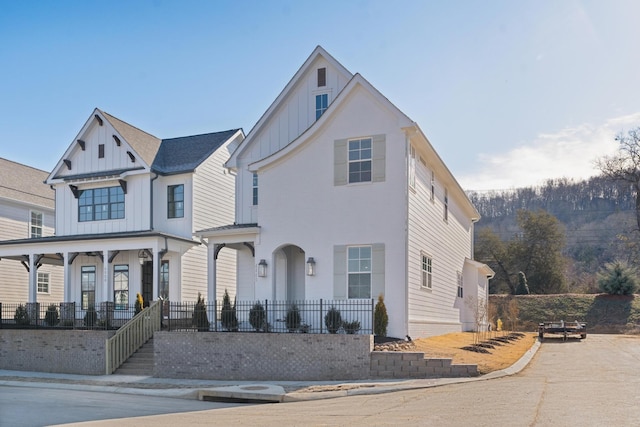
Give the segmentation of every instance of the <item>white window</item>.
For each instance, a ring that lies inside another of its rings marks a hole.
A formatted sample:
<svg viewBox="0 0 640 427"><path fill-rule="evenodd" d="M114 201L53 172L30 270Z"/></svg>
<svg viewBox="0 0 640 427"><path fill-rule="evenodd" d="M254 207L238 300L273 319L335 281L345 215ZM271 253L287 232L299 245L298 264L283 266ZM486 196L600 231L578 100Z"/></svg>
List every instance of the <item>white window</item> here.
<svg viewBox="0 0 640 427"><path fill-rule="evenodd" d="M127 309L129 302L129 265L114 265L114 275L113 279L114 283L114 301L116 309Z"/></svg>
<svg viewBox="0 0 640 427"><path fill-rule="evenodd" d="M372 138L362 138L364 139L348 140L348 174L349 176L348 183L371 182L372 172Z"/></svg>
<svg viewBox="0 0 640 427"><path fill-rule="evenodd" d="M81 307L84 311L91 307L95 307L95 299L96 277L96 266L81 266Z"/></svg>
<svg viewBox="0 0 640 427"><path fill-rule="evenodd" d="M371 298L371 282L372 260L372 246L358 246L356 247L348 247L347 251L348 255L348 298Z"/></svg>
<svg viewBox="0 0 640 427"><path fill-rule="evenodd" d="M252 186L252 203L253 207L258 205L258 175L257 173L253 173Z"/></svg>
<svg viewBox="0 0 640 427"><path fill-rule="evenodd" d="M421 286L424 288L432 289L432 258L429 254L421 253L421 261L422 277Z"/></svg>
<svg viewBox="0 0 640 427"><path fill-rule="evenodd" d="M430 198L433 203L435 200L435 172L432 171L431 174L431 194Z"/></svg>
<svg viewBox="0 0 640 427"><path fill-rule="evenodd" d="M408 175L409 181L409 185L411 188L415 188L416 172L416 152L415 148L411 145L410 144L409 150L410 152L408 170L409 168Z"/></svg>
<svg viewBox="0 0 640 427"><path fill-rule="evenodd" d="M159 285L160 287L159 292L159 296L164 299L168 299L169 295L169 261L162 261L161 266L159 281Z"/></svg>
<svg viewBox="0 0 640 427"><path fill-rule="evenodd" d="M463 277L461 272L457 272L457 294L458 298L463 298Z"/></svg>
<svg viewBox="0 0 640 427"><path fill-rule="evenodd" d="M328 107L328 94L324 93L326 94L322 94L316 95L316 109L315 107L316 113L316 120L320 118L320 117Z"/></svg>
<svg viewBox="0 0 640 427"><path fill-rule="evenodd" d="M41 272L37 273L37 292L39 293L48 294L49 292L49 273L39 273Z"/></svg>
<svg viewBox="0 0 640 427"><path fill-rule="evenodd" d="M31 211L30 214L30 238L38 238L42 237L43 219L43 215L41 212Z"/></svg>

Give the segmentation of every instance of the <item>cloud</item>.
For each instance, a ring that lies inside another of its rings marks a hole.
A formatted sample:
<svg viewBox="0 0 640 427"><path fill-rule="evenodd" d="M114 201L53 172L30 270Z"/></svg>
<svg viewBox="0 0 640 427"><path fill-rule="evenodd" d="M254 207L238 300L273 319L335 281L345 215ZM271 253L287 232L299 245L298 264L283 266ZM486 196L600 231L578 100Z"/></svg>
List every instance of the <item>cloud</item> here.
<svg viewBox="0 0 640 427"><path fill-rule="evenodd" d="M586 124L573 128L566 128L554 133L541 133L534 139L506 152L494 153L482 153L478 155L478 168L458 175L458 181L465 190L495 190L516 188L541 184L548 179L559 178L570 178L583 179L600 174L594 163L597 158L614 153L617 147L613 138L619 133L637 127L640 122L640 112L630 115L613 118L597 126Z"/></svg>

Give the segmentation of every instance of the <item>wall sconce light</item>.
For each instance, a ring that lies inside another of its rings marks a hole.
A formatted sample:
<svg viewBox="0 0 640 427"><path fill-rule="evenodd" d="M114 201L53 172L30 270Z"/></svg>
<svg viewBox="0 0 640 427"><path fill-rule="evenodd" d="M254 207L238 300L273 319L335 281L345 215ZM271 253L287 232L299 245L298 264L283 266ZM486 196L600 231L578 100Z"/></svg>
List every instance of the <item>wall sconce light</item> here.
<svg viewBox="0 0 640 427"><path fill-rule="evenodd" d="M148 256L146 250L144 249L140 250L139 249L138 256L140 265L142 265L148 260Z"/></svg>
<svg viewBox="0 0 640 427"><path fill-rule="evenodd" d="M266 277L267 273L267 264L265 260L263 259L262 258L258 264L258 268L257 272L259 277Z"/></svg>
<svg viewBox="0 0 640 427"><path fill-rule="evenodd" d="M316 263L313 257L309 257L306 263L307 265L307 275L310 276L315 276L316 270Z"/></svg>

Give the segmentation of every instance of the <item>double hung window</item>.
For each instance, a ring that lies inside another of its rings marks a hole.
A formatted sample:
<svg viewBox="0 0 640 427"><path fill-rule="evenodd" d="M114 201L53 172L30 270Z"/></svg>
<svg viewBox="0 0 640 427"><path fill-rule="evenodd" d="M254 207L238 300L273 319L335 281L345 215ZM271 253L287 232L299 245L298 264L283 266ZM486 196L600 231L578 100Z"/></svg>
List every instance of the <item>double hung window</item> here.
<svg viewBox="0 0 640 427"><path fill-rule="evenodd" d="M372 175L372 138L365 138L363 139L349 140L348 145L348 167L349 183L370 182Z"/></svg>
<svg viewBox="0 0 640 427"><path fill-rule="evenodd" d="M371 298L371 284L372 262L372 246L359 246L357 247L348 247L348 298Z"/></svg>
<svg viewBox="0 0 640 427"><path fill-rule="evenodd" d="M168 186L167 194L168 208L168 218L180 218L184 217L184 185L180 184L181 185L172 185Z"/></svg>

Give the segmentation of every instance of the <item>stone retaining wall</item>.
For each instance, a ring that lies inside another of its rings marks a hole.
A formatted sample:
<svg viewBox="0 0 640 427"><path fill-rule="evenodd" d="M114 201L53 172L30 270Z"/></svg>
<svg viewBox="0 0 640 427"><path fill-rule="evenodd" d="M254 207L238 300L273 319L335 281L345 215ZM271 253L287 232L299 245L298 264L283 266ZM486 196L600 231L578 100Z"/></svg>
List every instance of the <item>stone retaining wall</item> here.
<svg viewBox="0 0 640 427"><path fill-rule="evenodd" d="M0 369L12 370L93 375L104 375L106 367L105 350L106 340L113 335L114 331L55 330L33 330L5 329L0 331Z"/></svg>
<svg viewBox="0 0 640 427"><path fill-rule="evenodd" d="M479 375L477 365L453 365L451 359L425 359L424 353L418 352L385 352L375 351L371 353L371 378L437 378L470 377Z"/></svg>

